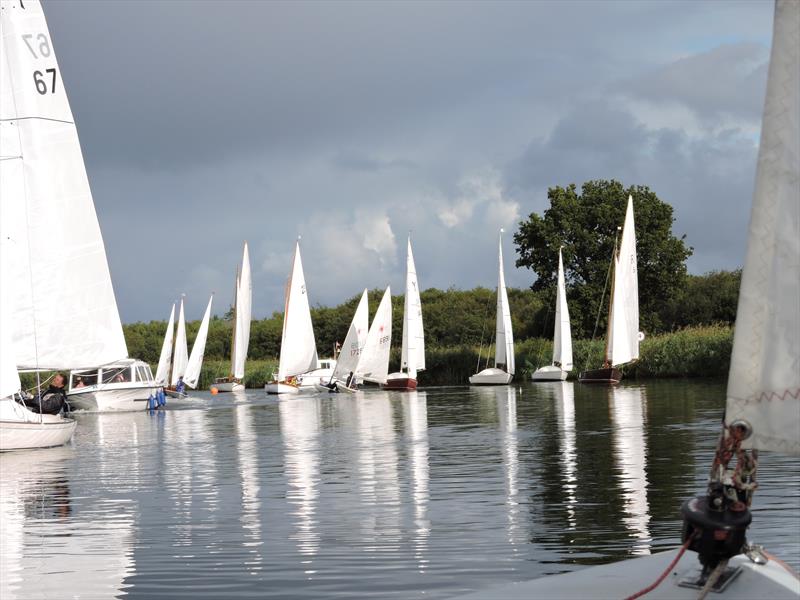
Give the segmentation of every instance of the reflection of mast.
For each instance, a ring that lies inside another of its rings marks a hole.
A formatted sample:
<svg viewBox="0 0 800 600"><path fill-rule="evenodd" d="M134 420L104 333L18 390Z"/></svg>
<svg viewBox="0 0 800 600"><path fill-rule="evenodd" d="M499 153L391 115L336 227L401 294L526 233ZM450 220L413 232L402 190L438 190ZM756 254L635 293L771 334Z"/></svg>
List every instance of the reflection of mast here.
<svg viewBox="0 0 800 600"><path fill-rule="evenodd" d="M559 416L559 427L561 434L561 450L564 482L563 487L566 498L567 518L570 529L574 530L577 526L575 509L577 504L577 464L574 395L574 383L563 381L555 384L556 409Z"/></svg>
<svg viewBox="0 0 800 600"><path fill-rule="evenodd" d="M512 386L495 389L496 394L497 410L502 438L502 446L503 460L506 477L506 502L508 513L508 534L510 543L514 545L517 533L519 512L518 491L518 473L519 467L518 450L516 401L516 388Z"/></svg>
<svg viewBox="0 0 800 600"><path fill-rule="evenodd" d="M430 529L430 523L427 513L429 498L429 464L428 459L429 447L427 429L427 415L426 392L412 391L402 397L405 425L405 433L409 448L408 453L410 460L412 483L412 498L414 506L414 533L415 555L420 573L424 573L429 561L425 557Z"/></svg>
<svg viewBox="0 0 800 600"><path fill-rule="evenodd" d="M614 388L609 401L613 431L614 457L623 493L624 509L628 516L622 519L637 541L633 549L633 554L649 554L652 540L649 530L650 515L647 494L646 458L647 450L644 426L646 401L643 389L634 387Z"/></svg>
<svg viewBox="0 0 800 600"><path fill-rule="evenodd" d="M245 559L245 568L253 573L263 569L260 547L263 543L261 539L261 523L259 517L260 502L259 495L258 466L258 448L252 422L252 413L249 406L237 404L234 408L237 436L237 448L242 490L242 509L240 518L246 541L244 544L253 558Z"/></svg>
<svg viewBox="0 0 800 600"><path fill-rule="evenodd" d="M319 534L315 527L315 516L319 494L318 484L320 479L319 464L320 400L316 398L298 398L279 403L280 426L285 449L285 472L288 484L287 501L293 508L292 514L296 519L297 532L295 536L299 553L310 558L302 563L308 566L319 549ZM312 573L310 567L306 567L306 574Z"/></svg>

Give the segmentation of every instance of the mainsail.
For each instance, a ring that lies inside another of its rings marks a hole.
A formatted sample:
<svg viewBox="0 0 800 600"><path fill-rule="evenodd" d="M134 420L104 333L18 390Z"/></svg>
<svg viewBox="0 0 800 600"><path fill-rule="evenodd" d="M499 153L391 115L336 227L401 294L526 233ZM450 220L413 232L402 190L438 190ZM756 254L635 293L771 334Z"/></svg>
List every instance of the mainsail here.
<svg viewBox="0 0 800 600"><path fill-rule="evenodd" d="M800 78L800 4L795 0L777 0L771 55L746 258L743 269L727 393L726 425L745 420L752 429L752 435L741 446L800 455Z"/></svg>
<svg viewBox="0 0 800 600"><path fill-rule="evenodd" d="M175 305L173 303L162 347L155 377L155 382L160 385L165 385L169 376L171 361L172 347L174 336L174 327Z"/></svg>
<svg viewBox="0 0 800 600"><path fill-rule="evenodd" d="M568 307L566 298L565 279L563 264L562 253L559 248L559 257L557 291L555 325L554 339L553 362L559 364L562 369L569 372L573 366L572 346L570 321Z"/></svg>
<svg viewBox="0 0 800 600"><path fill-rule="evenodd" d="M387 286L368 333L356 374L362 379L377 383L385 383L387 379L391 341L392 316L391 297L390 287Z"/></svg>
<svg viewBox="0 0 800 600"><path fill-rule="evenodd" d="M86 173L77 132L42 7L37 0L2 2L0 25L0 239L14 247L14 261L2 273L1 287L12 290L12 341L19 369L69 369L102 365L128 356L108 266L104 245Z"/></svg>
<svg viewBox="0 0 800 600"><path fill-rule="evenodd" d="M504 364L508 373L513 375L515 371L515 364L514 345L510 310L504 276L502 245L502 237L499 239L499 264L497 298L496 331L495 365Z"/></svg>
<svg viewBox="0 0 800 600"><path fill-rule="evenodd" d="M252 303L252 284L248 248L246 241L243 252L241 273L237 281L235 312L236 319L234 325L235 329L232 353L232 368L234 377L240 379L244 378L244 373L249 344Z"/></svg>
<svg viewBox="0 0 800 600"><path fill-rule="evenodd" d="M629 196L621 240L617 254L614 258L614 276L609 333L609 358L612 366L624 364L639 358L639 325L638 284L635 227L632 196Z"/></svg>
<svg viewBox="0 0 800 600"><path fill-rule="evenodd" d="M298 241L296 245L292 268L287 284L278 380L283 381L288 377L304 373L317 368L318 358L302 264Z"/></svg>
<svg viewBox="0 0 800 600"><path fill-rule="evenodd" d="M345 381L349 374L357 370L360 357L365 345L368 331L368 293L365 289L360 300L341 349L333 375L334 379Z"/></svg>
<svg viewBox="0 0 800 600"><path fill-rule="evenodd" d="M184 380L187 385L192 388L196 388L199 380L204 354L207 339L213 295L210 298L202 321L193 345L192 351L185 371Z"/></svg>
<svg viewBox="0 0 800 600"><path fill-rule="evenodd" d="M21 387L19 376L16 365L16 359L13 349L12 332L11 328L12 320L12 313L10 297L11 286L3 284L0 288L0 399L6 398L20 391ZM10 265L9 249L0 239L0 268L5 274Z"/></svg>
<svg viewBox="0 0 800 600"><path fill-rule="evenodd" d="M401 367L406 369L410 377L416 377L416 372L425 369L425 358L424 335L420 295L410 239L409 236L407 248L407 270L402 345Z"/></svg>
<svg viewBox="0 0 800 600"><path fill-rule="evenodd" d="M176 385L179 378L184 377L188 362L188 352L185 323L184 306L184 300L181 298L179 314L172 366L172 373L170 381L171 385Z"/></svg>

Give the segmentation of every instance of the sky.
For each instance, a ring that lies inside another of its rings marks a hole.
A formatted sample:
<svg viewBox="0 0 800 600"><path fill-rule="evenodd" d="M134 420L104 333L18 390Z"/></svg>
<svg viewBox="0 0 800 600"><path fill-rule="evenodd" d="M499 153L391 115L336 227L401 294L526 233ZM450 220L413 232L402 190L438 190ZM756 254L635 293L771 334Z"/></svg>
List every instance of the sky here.
<svg viewBox="0 0 800 600"><path fill-rule="evenodd" d="M167 318L172 302L185 292L187 319L201 318L209 292L216 291L214 312L222 315L232 302L235 272L245 239L251 248L254 318L280 311L295 240L299 237L311 304L334 305L367 289L390 286L399 294L404 286L406 239L410 231L421 288L495 286L498 230L504 228L507 284L528 287L536 275L514 267L513 233L521 220L548 207L546 189L602 177L648 186L676 209L673 231L695 249L687 265L692 273L741 267L744 256L772 31L772 2L337 2L57 1L42 3L79 133L123 322Z"/></svg>

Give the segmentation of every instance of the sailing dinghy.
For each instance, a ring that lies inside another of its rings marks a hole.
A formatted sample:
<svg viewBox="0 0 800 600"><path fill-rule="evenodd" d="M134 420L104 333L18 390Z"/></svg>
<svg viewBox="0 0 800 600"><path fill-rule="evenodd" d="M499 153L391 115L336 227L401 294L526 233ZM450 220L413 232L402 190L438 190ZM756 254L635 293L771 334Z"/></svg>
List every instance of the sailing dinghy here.
<svg viewBox="0 0 800 600"><path fill-rule="evenodd" d="M328 381L323 380L315 384L315 390L325 393L332 392L353 392L357 389L355 373L366 341L368 329L368 291L365 289L358 304L337 360L333 373Z"/></svg>
<svg viewBox="0 0 800 600"><path fill-rule="evenodd" d="M639 359L639 343L643 336L639 330L638 281L633 199L629 194L621 241L613 256L613 276L609 307L608 327L607 331L604 362L602 368L584 371L579 374L579 381L583 383L618 384L622 378L622 373L617 367Z"/></svg>
<svg viewBox="0 0 800 600"><path fill-rule="evenodd" d="M233 317L231 353L231 372L228 377L215 379L214 386L218 392L228 392L241 391L245 389L244 382L245 364L249 345L252 299L252 287L250 263L247 243L245 241L242 259L241 271L237 273L233 308L234 312Z"/></svg>
<svg viewBox="0 0 800 600"><path fill-rule="evenodd" d="M391 344L392 320L391 289L387 286L368 332L355 374L358 380L381 385L385 385L387 379Z"/></svg>
<svg viewBox="0 0 800 600"><path fill-rule="evenodd" d="M477 599L500 598L634 598L690 600L707 597L722 600L750 600L756 598L800 598L800 578L787 565L744 538L751 520L750 503L753 498L758 450L800 456L800 307L797 302L800 295L800 1L778 0L775 6L774 31L746 257L742 276L722 432L712 465L707 494L687 501L682 508L684 520L681 549L506 586L493 587L461 598ZM736 458L735 469L728 463Z"/></svg>
<svg viewBox="0 0 800 600"><path fill-rule="evenodd" d="M169 359L170 345L172 340L174 305L167 328L157 371L156 380L163 386L165 382L169 382L168 386L164 387L164 392L172 398L186 398L187 394L184 385L196 390L201 370L210 320L210 315L213 298L213 293L210 298L193 346L191 356L188 351L185 320L184 301L182 296L180 303L177 330L174 341L173 357L170 372Z"/></svg>
<svg viewBox="0 0 800 600"><path fill-rule="evenodd" d="M498 252L498 275L497 298L495 356L495 367L486 368L468 379L471 385L506 385L511 382L515 371L515 362L514 345L510 310L504 276L502 245L502 237L503 229L500 233Z"/></svg>
<svg viewBox="0 0 800 600"><path fill-rule="evenodd" d="M566 297L564 269L561 249L559 249L559 256L556 305L553 350L553 364L538 368L532 375L532 381L562 381L566 379L573 366L571 331L569 315Z"/></svg>
<svg viewBox="0 0 800 600"><path fill-rule="evenodd" d="M425 369L425 357L424 334L420 296L415 265L409 235L407 249L407 271L405 295L401 363L401 371L388 375L384 388L392 390L413 390L417 388L417 372Z"/></svg>

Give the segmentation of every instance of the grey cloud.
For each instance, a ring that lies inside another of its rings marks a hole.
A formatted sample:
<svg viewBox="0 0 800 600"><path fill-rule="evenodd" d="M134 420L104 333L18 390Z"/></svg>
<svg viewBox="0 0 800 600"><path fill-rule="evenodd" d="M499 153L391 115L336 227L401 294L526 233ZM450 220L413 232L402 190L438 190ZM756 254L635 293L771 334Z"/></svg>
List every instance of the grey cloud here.
<svg viewBox="0 0 800 600"><path fill-rule="evenodd" d="M370 172L374 172L389 169L414 169L418 166L415 162L408 159L388 159L376 158L364 155L357 152L344 152L335 156L332 162L337 167L347 170Z"/></svg>

